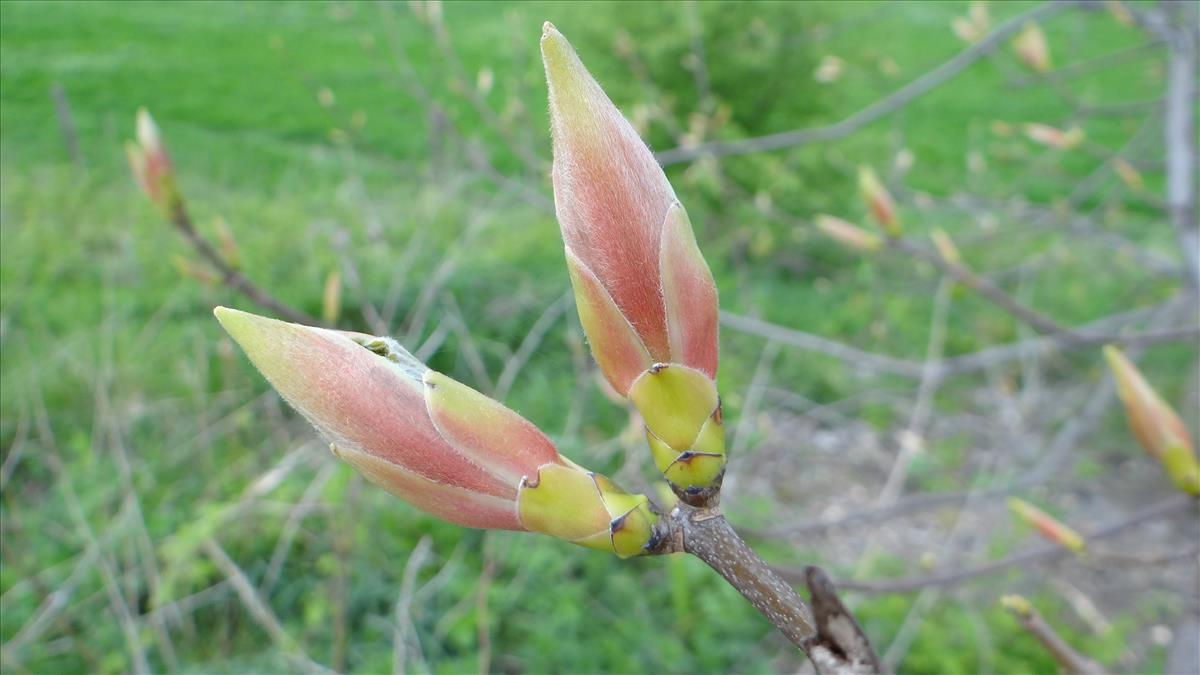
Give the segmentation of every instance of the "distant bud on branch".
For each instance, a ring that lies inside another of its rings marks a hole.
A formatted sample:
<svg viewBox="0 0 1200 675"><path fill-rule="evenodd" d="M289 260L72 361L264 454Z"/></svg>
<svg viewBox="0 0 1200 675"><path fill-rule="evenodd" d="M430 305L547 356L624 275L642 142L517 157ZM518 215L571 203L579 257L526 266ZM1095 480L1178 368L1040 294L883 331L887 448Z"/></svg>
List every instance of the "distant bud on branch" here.
<svg viewBox="0 0 1200 675"><path fill-rule="evenodd" d="M961 265L961 254L947 233L936 227L931 233L931 238L939 254L943 261L950 265L957 266Z"/></svg>
<svg viewBox="0 0 1200 675"><path fill-rule="evenodd" d="M860 252L875 252L881 248L882 242L880 238L840 218L820 213L816 218L816 224L819 230L830 238L847 247Z"/></svg>
<svg viewBox="0 0 1200 675"><path fill-rule="evenodd" d="M1084 131L1076 125L1067 130L1063 131L1049 125L1038 123L1030 123L1023 126L1026 137L1037 143L1060 150L1070 150L1080 145L1085 137Z"/></svg>
<svg viewBox="0 0 1200 675"><path fill-rule="evenodd" d="M161 139L158 128L153 119L145 108L140 108L137 113L136 124L136 141L126 142L126 151L131 170L138 184L153 203L162 208L171 208L178 199L175 183L173 168Z"/></svg>
<svg viewBox="0 0 1200 675"><path fill-rule="evenodd" d="M1118 394L1125 408L1131 432L1144 449L1161 463L1172 481L1180 490L1193 495L1200 495L1200 471L1191 438L1182 420L1170 405L1163 400L1131 361L1117 347L1105 346L1104 354L1116 382Z"/></svg>
<svg viewBox="0 0 1200 675"><path fill-rule="evenodd" d="M900 222L892 196L883 185L872 168L865 166L861 166L858 171L858 183L860 195L872 216L888 236L895 238L901 236L902 232Z"/></svg>
<svg viewBox="0 0 1200 675"><path fill-rule="evenodd" d="M1033 527L1045 538L1064 547L1076 553L1082 553L1085 548L1084 538L1074 530L1030 503L1015 497L1011 497L1008 502L1009 508L1020 520Z"/></svg>
<svg viewBox="0 0 1200 675"><path fill-rule="evenodd" d="M1047 40L1042 30L1036 23L1030 22L1025 25L1022 30L1012 42L1012 46L1018 57L1025 66L1038 73L1043 73L1049 70L1051 66L1050 52Z"/></svg>

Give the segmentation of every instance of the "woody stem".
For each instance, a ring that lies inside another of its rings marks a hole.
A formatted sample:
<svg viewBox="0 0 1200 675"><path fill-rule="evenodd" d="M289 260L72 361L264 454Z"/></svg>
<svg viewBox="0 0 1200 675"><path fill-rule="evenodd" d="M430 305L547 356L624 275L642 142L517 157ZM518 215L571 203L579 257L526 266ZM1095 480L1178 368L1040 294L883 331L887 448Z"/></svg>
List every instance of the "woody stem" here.
<svg viewBox="0 0 1200 675"><path fill-rule="evenodd" d="M703 560L744 596L766 619L799 648L807 652L809 642L816 634L811 611L794 589L777 575L748 545L733 529L723 516L714 509L697 509L681 503L660 521L660 543L653 553L687 552Z"/></svg>

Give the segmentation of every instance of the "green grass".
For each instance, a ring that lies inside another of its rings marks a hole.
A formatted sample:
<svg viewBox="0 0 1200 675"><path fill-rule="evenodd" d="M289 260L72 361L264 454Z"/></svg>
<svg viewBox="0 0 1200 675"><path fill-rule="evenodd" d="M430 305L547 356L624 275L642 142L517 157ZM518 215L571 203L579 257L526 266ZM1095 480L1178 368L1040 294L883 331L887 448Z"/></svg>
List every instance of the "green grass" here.
<svg viewBox="0 0 1200 675"><path fill-rule="evenodd" d="M343 326L365 330L361 307L384 304L395 287L397 334L446 259L456 260L425 324L412 329L415 345L428 338L452 301L467 323L431 357L431 366L481 388L472 352L494 379L544 308L568 288L556 223L529 195L498 187L466 159L468 143L486 149L495 170L550 198L544 167L526 165L521 156L550 157L538 42L541 20L555 21L623 110L658 103L685 125L699 98L688 68L690 20L702 25L712 92L729 120L713 137L739 137L834 122L960 51L948 22L966 6L949 3L696 5L608 4L447 4L444 21L469 85L486 68L496 85L481 97L507 124L497 130L459 92L432 30L405 7L306 3L0 3L0 341L0 438L6 459L21 452L3 496L0 638L9 645L55 588L68 591L66 605L4 665L11 672L129 671L131 649L117 622L118 605L146 615L225 580L201 546L214 535L255 584L262 582L293 507L312 485L316 507L300 522L275 583L262 594L296 644L321 664L367 673L392 668L395 608L411 553L425 536L432 547L409 618L431 671L476 671L485 633L490 669L508 672L756 672L797 667L798 658L741 599L695 559L622 561L534 536L467 531L439 524L336 467L313 435L274 395L208 316L214 304L247 305L230 291L181 276L172 258L190 253L128 179L122 147L139 106L150 107L163 130L194 220L211 237L218 217L231 225L246 273L287 303L318 314L325 277L352 259L362 285L345 289ZM724 161L719 175L703 164L670 168L720 286L723 307L906 358L920 359L926 348L935 274L901 259L863 260L824 241L808 228L755 208L756 194L803 221L823 211L862 220L853 177L860 162L886 169L898 144L917 156L906 187L941 197L963 192L1051 205L1102 163L1086 152L1057 156L1020 139L991 136L990 121L1067 123L1071 112L1044 86L1008 92L1004 81L1020 67L1004 49L905 111L840 142ZM959 240L970 265L1000 271L1041 255L1056 262L1025 280L1022 297L1065 324L1168 298L1175 284L1147 278L1134 262L1050 229L1003 221L993 233L959 214L906 206L902 216L915 236L941 226ZM636 482L653 478L637 442L616 441L628 418L595 388L574 318L556 322L517 380L506 401L553 436L572 458ZM291 670L297 667L224 589L178 618L165 612L166 640L146 618L133 638L155 669L212 672ZM904 672L1049 671L1052 662L983 594L936 604L901 668ZM1046 26L1059 65L1135 45L1139 34L1097 13L1075 14ZM784 351L772 380L819 402L845 399L863 384L844 364L816 355ZM1110 229L1169 254L1172 241L1142 200L1110 178L1089 202ZM977 297L955 296L946 351L955 355L1019 337L1018 325ZM1161 89L1161 59L1156 56L1085 76L1075 84L1094 102L1152 98ZM726 331L720 379L730 419L738 419L763 341ZM964 441L949 440L924 457L914 480L923 489L962 489ZM888 645L912 603L903 596L859 602L864 624L882 647ZM48 92L59 83L69 98L85 169L69 162ZM1176 401L1187 349L1156 349L1147 363ZM1100 118L1085 128L1095 146L1117 150L1138 130L1125 118ZM1092 353L1054 360L1053 378L1096 378L1100 364ZM816 513L820 504L774 505L749 494L731 513L782 518L781 509ZM824 54L838 54L848 65L840 82L819 86L810 75ZM299 448L277 486L248 501L253 482ZM635 78L615 48L621 30L629 34L649 80ZM865 406L854 414L881 429L903 423L891 406ZM1076 641L1108 659L1133 627L1126 621L1106 640ZM646 130L654 148L674 146L671 127L658 120ZM433 122L412 76L457 132ZM767 547L779 559L814 560L820 552ZM972 149L989 158L983 176L964 169ZM960 384L938 398L948 411L972 385ZM1024 6L992 3L996 22ZM89 531L100 540L101 561L89 557ZM884 56L900 65L897 76L879 72Z"/></svg>

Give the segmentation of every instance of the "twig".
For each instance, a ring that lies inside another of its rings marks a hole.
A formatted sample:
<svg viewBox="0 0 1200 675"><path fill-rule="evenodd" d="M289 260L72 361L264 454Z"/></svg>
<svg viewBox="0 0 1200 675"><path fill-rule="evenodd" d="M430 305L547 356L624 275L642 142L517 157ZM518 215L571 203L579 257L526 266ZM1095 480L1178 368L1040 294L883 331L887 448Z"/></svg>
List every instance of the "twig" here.
<svg viewBox="0 0 1200 675"><path fill-rule="evenodd" d="M316 507L318 498L328 480L334 476L340 465L330 462L319 471L302 494L300 499L290 511L287 519L280 531L278 539L259 588L260 593L267 594L272 589L282 570L294 539L299 530L304 518Z"/></svg>
<svg viewBox="0 0 1200 675"><path fill-rule="evenodd" d="M393 672L398 673L410 672L407 666L410 634L417 647L419 655L419 642L411 615L416 577L424 566L432 549L431 538L425 534L418 542L410 554L403 573L400 590L394 612L393 643Z"/></svg>
<svg viewBox="0 0 1200 675"><path fill-rule="evenodd" d="M50 94L53 99L58 126L68 153L68 155L77 168L84 169L84 163L79 147L77 130L65 90L61 83L56 82L51 87Z"/></svg>
<svg viewBox="0 0 1200 675"><path fill-rule="evenodd" d="M954 283L943 277L939 282L935 295L924 371L920 379L917 395L909 423L900 438L900 448L893 465L877 499L878 504L893 503L903 490L912 460L917 456L923 443L922 439L932 405L933 398L942 381L937 364L943 357L949 306Z"/></svg>
<svg viewBox="0 0 1200 675"><path fill-rule="evenodd" d="M329 523L333 526L332 541L332 551L336 561L336 570L331 581L331 602L333 606L333 643L330 663L333 670L337 672L344 672L347 646L349 635L347 603L348 603L350 566L349 556L353 541L354 524L357 518L357 505L363 481L361 476L356 474L351 481L346 497L339 510L332 515Z"/></svg>
<svg viewBox="0 0 1200 675"><path fill-rule="evenodd" d="M751 426L758 414L758 410L780 349L779 344L769 339L760 353L757 366L746 390L745 403L742 408L729 451L732 456L740 456L749 444Z"/></svg>
<svg viewBox="0 0 1200 675"><path fill-rule="evenodd" d="M900 89L834 124L810 129L803 129L732 141L721 141L686 147L680 147L656 153L659 163L664 166L690 161L705 156L721 157L768 151L843 138L901 108L952 79L977 61L991 53L999 44L1022 29L1026 22L1046 19L1067 9L1069 5L1062 3L1046 3L1013 18L998 26L987 36L949 60Z"/></svg>
<svg viewBox="0 0 1200 675"><path fill-rule="evenodd" d="M1164 343L1193 340L1200 335L1200 328L1181 328L1126 335L1110 332L1097 332L1116 324L1139 319L1148 310L1140 309L1109 316L1071 330L1079 336L1072 342L1064 342L1061 335L1044 336L1028 341L989 347L974 353L952 357L936 362L942 377L973 373L1025 355L1031 350L1040 352L1058 349L1081 349L1112 343L1128 346L1146 346ZM765 338L782 344L828 355L865 370L911 378L920 378L927 367L925 363L867 351L830 339L778 325L757 318L721 310L720 321L723 326Z"/></svg>
<svg viewBox="0 0 1200 675"><path fill-rule="evenodd" d="M475 591L475 617L478 652L477 658L478 666L478 672L482 675L487 675L491 670L490 614L488 604L488 596L493 582L495 567L494 561L485 550L485 560Z"/></svg>
<svg viewBox="0 0 1200 675"><path fill-rule="evenodd" d="M1194 291L1200 293L1200 225L1197 221L1196 178L1197 153L1196 148L1197 48L1195 31L1195 7L1188 2L1172 8L1184 16L1179 26L1172 27L1166 22L1164 9L1156 9L1153 14L1164 17L1161 23L1152 28L1167 41L1169 55L1163 130L1166 155L1168 209L1186 265L1189 281Z"/></svg>
<svg viewBox="0 0 1200 675"><path fill-rule="evenodd" d="M275 646L290 657L295 658L311 672L327 672L327 669L311 660L303 650L286 632L272 610L258 594L252 583L241 569L215 540L210 538L204 541L202 546L205 552L226 577L244 605L258 624L267 634Z"/></svg>
<svg viewBox="0 0 1200 675"><path fill-rule="evenodd" d="M943 273L966 286L1002 309L1015 318L1030 326L1041 333L1059 336L1067 342L1075 342L1085 338L1070 328L1063 326L1046 316L1024 305L987 279L974 273L963 265L947 261L938 254L927 251L904 239L893 239L888 242L891 248L904 252L935 267Z"/></svg>
<svg viewBox="0 0 1200 675"><path fill-rule="evenodd" d="M1070 675L1103 675L1106 671L1097 663L1080 654L1064 641L1030 604L1022 598L1017 598L1017 602L1011 603L1007 607L1024 629L1036 638L1058 663L1063 673Z"/></svg>
<svg viewBox="0 0 1200 675"><path fill-rule="evenodd" d="M659 520L658 545L652 552L658 554L688 552L703 560L735 588L773 625L796 646L807 652L808 643L818 636L812 613L797 593L775 573L737 534L721 514L714 509L697 509L679 502L671 512Z"/></svg>
<svg viewBox="0 0 1200 675"><path fill-rule="evenodd" d="M574 295L568 290L546 307L530 328L515 352L505 363L503 370L498 378L494 392L494 398L504 401L519 373L540 345L545 336L570 305Z"/></svg>
<svg viewBox="0 0 1200 675"><path fill-rule="evenodd" d="M876 594L917 592L930 587L950 587L1011 568L1056 561L1075 554L1056 544L1046 544L1026 550L992 562L948 572L895 580L877 581L859 581L841 580L836 583L841 589ZM1089 541L1102 540L1116 536L1130 529L1151 521L1174 514L1194 505L1194 500L1186 495L1179 494L1136 512L1125 519L1098 529L1085 537ZM775 571L785 578L798 584L804 579L804 572L800 570L776 567Z"/></svg>
<svg viewBox="0 0 1200 675"><path fill-rule="evenodd" d="M656 529L656 543L651 554L686 552L699 558L715 570L787 638L808 655L820 675L870 673L880 672L878 662L865 636L837 597L833 586L819 569L805 579L821 612L818 619L792 587L777 575L746 543L715 508L698 509L679 502L671 511L660 519Z"/></svg>
<svg viewBox="0 0 1200 675"><path fill-rule="evenodd" d="M770 323L757 318L722 310L720 314L720 323L724 326L743 332L756 335L778 343L818 352L840 359L863 369L915 378L919 378L924 370L921 363L866 351L837 341Z"/></svg>
<svg viewBox="0 0 1200 675"><path fill-rule="evenodd" d="M220 274L223 284L246 297L256 304L289 321L311 325L322 325L320 321L279 301L269 293L256 285L227 262L222 255L197 232L182 200L178 199L171 207L169 213L170 220L201 257Z"/></svg>
<svg viewBox="0 0 1200 675"><path fill-rule="evenodd" d="M1136 57L1147 56L1157 50L1162 44L1158 38L1132 46L1103 54L1096 57L1064 65L1044 73L1030 74L1013 78L1008 84L1017 88L1044 84L1050 82L1059 82L1065 79L1128 64Z"/></svg>

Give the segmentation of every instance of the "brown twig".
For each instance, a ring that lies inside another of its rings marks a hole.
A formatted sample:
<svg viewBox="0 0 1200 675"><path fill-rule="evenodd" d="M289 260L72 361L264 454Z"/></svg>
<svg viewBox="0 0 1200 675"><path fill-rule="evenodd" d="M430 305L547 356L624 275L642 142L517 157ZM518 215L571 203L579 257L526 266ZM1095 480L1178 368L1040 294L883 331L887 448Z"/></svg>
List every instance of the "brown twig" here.
<svg viewBox="0 0 1200 675"><path fill-rule="evenodd" d="M875 594L917 592L929 587L950 587L1012 568L1057 561L1073 555L1071 551L1055 544L1048 544L1032 548L992 562L942 573L896 580L876 581L860 581L840 580L837 585L842 589ZM1113 537L1147 522L1176 513L1194 505L1195 499L1179 494L1136 512L1127 518L1099 529L1086 536L1089 542ZM805 579L804 570L776 567L775 571L784 578L797 583Z"/></svg>
<svg viewBox="0 0 1200 675"><path fill-rule="evenodd" d="M329 672L326 668L311 660L298 643L288 635L276 615L259 595L251 582L239 566L229 556L216 540L209 538L202 545L205 552L215 565L227 578L243 604L258 624L268 635L273 643L285 654L294 659L309 672Z"/></svg>
<svg viewBox="0 0 1200 675"><path fill-rule="evenodd" d="M310 325L321 325L320 321L309 315L287 305L256 285L226 261L222 255L197 232L181 198L171 204L168 213L170 220L200 256L219 273L223 284L233 290L243 295L256 304L275 313L280 317L292 322Z"/></svg>
<svg viewBox="0 0 1200 675"><path fill-rule="evenodd" d="M792 643L807 652L807 644L817 636L812 612L792 587L782 580L741 538L716 509L696 509L681 502L659 521L658 546L651 553L658 554L685 552L695 555L715 570L735 588Z"/></svg>
<svg viewBox="0 0 1200 675"><path fill-rule="evenodd" d="M56 82L51 86L50 94L53 101L60 132L70 158L77 168L84 169L84 162L79 148L77 128L75 124L68 99L64 88L61 83Z"/></svg>
<svg viewBox="0 0 1200 675"><path fill-rule="evenodd" d="M989 54L1002 42L1022 29L1027 22L1046 19L1068 8L1066 3L1046 3L1013 18L998 26L990 34L933 70L928 72L904 87L860 110L836 123L821 127L796 130L732 141L721 141L685 147L680 147L656 153L659 163L664 166L690 161L707 156L717 157L739 155L797 147L806 144L836 140L850 135L870 124L900 109L952 79L976 62Z"/></svg>
<svg viewBox="0 0 1200 675"><path fill-rule="evenodd" d="M1062 672L1069 675L1103 675L1106 671L1101 665L1079 653L1063 640L1057 633L1024 598L1016 597L1013 602L1007 603L1006 607L1023 628L1038 640L1060 666Z"/></svg>
<svg viewBox="0 0 1200 675"><path fill-rule="evenodd" d="M1061 325L1047 316L1021 303L989 280L975 273L961 264L950 262L937 254L926 250L905 239L892 239L888 241L890 247L932 265L944 274L959 282L999 307L1012 316L1041 333L1058 336L1068 343L1078 342L1087 338L1072 329Z"/></svg>
<svg viewBox="0 0 1200 675"><path fill-rule="evenodd" d="M989 347L974 353L950 357L936 362L941 377L974 373L1035 351L1049 351L1053 349L1082 349L1112 343L1130 347L1193 340L1200 335L1200 330L1193 328L1179 328L1123 335L1116 332L1100 332L1119 319L1135 320L1143 314L1142 309L1123 314L1117 314L1071 329L1077 338L1070 342L1065 341L1062 334L1047 335L1020 342ZM825 354L865 370L911 378L920 378L927 367L926 363L863 350L835 340L771 323L757 318L722 310L720 314L721 325L744 333L756 335L789 346Z"/></svg>
<svg viewBox="0 0 1200 675"><path fill-rule="evenodd" d="M836 591L823 572L816 568L805 578L820 614L816 616L795 590L754 552L715 508L694 508L681 502L660 520L656 534L657 544L651 554L687 552L702 560L716 571L786 637L811 658L818 673L824 675L880 672L878 662L865 635L837 597Z"/></svg>

